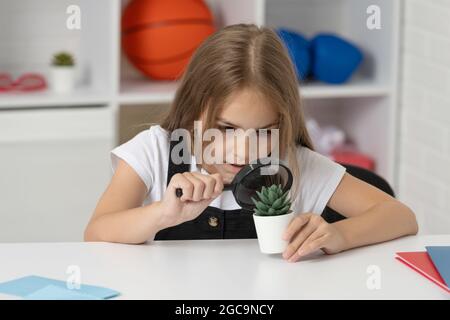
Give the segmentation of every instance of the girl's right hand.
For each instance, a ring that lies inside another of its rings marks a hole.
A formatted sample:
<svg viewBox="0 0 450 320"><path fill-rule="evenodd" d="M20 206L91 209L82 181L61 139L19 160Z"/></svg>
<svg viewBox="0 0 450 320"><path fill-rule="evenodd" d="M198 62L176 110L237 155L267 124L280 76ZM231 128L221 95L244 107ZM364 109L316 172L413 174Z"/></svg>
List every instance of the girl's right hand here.
<svg viewBox="0 0 450 320"><path fill-rule="evenodd" d="M195 172L177 173L172 177L161 201L163 224L167 226L174 226L193 219L199 216L203 211L216 197L220 195L224 187L222 177L218 174L207 175ZM176 188L182 188L183 195L179 198L176 195Z"/></svg>

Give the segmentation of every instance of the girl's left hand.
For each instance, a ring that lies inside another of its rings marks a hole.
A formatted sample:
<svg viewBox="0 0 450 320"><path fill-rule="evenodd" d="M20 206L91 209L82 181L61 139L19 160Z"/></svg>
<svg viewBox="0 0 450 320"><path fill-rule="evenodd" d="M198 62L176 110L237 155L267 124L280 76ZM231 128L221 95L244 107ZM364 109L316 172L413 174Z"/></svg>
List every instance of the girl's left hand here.
<svg viewBox="0 0 450 320"><path fill-rule="evenodd" d="M284 234L283 239L290 242L283 254L283 257L290 262L296 262L299 258L321 248L325 253L330 254L337 253L345 249L345 239L340 230L333 225L326 222L320 215L313 213L304 213L296 216L289 225Z"/></svg>

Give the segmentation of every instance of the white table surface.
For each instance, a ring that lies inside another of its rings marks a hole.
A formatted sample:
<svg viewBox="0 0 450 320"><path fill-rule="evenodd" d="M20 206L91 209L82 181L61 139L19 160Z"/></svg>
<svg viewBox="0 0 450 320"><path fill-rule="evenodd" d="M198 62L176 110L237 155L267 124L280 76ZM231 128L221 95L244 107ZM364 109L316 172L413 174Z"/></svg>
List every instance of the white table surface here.
<svg viewBox="0 0 450 320"><path fill-rule="evenodd" d="M397 251L422 251L426 245L450 245L450 235L408 237L381 244L355 249L334 255L326 255L318 252L296 263L288 263L279 255L265 255L260 252L256 239L230 240L157 241L144 245L126 245L103 243L0 243L0 282L32 274L64 280L68 278L67 269L72 264L80 267L82 283L109 287L122 293L117 299L450 299L450 295L440 288L394 258ZM381 289L368 289L367 281L370 276L366 269L372 265L379 266ZM0 299L10 299L13 297L0 294Z"/></svg>

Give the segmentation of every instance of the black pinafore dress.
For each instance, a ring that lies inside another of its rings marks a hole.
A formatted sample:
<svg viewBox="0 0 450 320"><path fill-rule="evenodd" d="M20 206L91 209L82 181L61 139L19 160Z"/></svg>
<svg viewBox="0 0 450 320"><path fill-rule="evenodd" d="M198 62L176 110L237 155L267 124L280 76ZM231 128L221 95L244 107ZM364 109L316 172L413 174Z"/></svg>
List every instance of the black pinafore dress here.
<svg viewBox="0 0 450 320"><path fill-rule="evenodd" d="M155 236L154 240L189 240L212 239L238 239L257 238L252 212L245 209L227 210L223 210L209 205L198 217L194 219L175 226L160 230ZM190 164L183 163L179 164L174 164L170 156L174 146L179 142L171 141L170 145L168 171L167 178L167 186L174 174L190 171Z"/></svg>

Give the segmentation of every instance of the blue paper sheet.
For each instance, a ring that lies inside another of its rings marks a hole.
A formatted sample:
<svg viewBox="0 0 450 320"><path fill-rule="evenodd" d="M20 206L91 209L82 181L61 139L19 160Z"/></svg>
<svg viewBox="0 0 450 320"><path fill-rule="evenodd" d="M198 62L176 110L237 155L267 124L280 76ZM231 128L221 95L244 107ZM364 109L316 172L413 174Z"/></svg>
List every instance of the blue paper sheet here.
<svg viewBox="0 0 450 320"><path fill-rule="evenodd" d="M441 276L447 285L450 286L450 246L427 246L426 249L432 261Z"/></svg>
<svg viewBox="0 0 450 320"><path fill-rule="evenodd" d="M59 287L60 286L49 285L30 294L24 297L28 300L103 300L95 296L90 295L81 293L76 289L70 289Z"/></svg>
<svg viewBox="0 0 450 320"><path fill-rule="evenodd" d="M82 298L93 297L99 299L107 299L119 295L119 292L111 289L95 286L81 284L79 289L68 289L65 281L56 280L48 278L32 275L9 281L0 283L0 293L8 294L25 298L30 298L44 299L44 297L49 296L55 297L58 292L61 294L61 299L74 299L74 295L81 295L80 299ZM55 289L55 287L60 289L61 290ZM58 299L56 298L48 298L51 299ZM39 298L40 295L43 298Z"/></svg>

